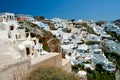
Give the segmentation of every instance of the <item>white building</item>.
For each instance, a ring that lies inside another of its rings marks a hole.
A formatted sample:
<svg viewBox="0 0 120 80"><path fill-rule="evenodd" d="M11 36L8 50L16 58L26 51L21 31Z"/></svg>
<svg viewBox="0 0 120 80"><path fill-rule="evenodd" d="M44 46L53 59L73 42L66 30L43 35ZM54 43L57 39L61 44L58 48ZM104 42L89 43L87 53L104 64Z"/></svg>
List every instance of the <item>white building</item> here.
<svg viewBox="0 0 120 80"><path fill-rule="evenodd" d="M42 53L41 50L42 52L42 47L40 46L43 46L39 44L39 39L35 38L31 38L31 36L29 32L25 32L25 29L23 29L16 24L18 24L16 20L8 20L10 21L6 21L0 22L0 39L2 39L7 43L11 44L17 48L17 51L18 49L21 53L21 56L24 57L29 56L33 57L33 56L35 57L41 54ZM12 22L13 21L15 22Z"/></svg>
<svg viewBox="0 0 120 80"><path fill-rule="evenodd" d="M12 25L19 27L19 25L15 17L15 14L14 13L10 13L4 12L6 13L0 13L1 21L0 22L7 22L7 24L11 26Z"/></svg>
<svg viewBox="0 0 120 80"><path fill-rule="evenodd" d="M55 28L58 28L56 29L61 28L66 28L71 29L72 26L73 28L73 23L71 21L64 19L56 18L51 19L53 22L55 26Z"/></svg>
<svg viewBox="0 0 120 80"><path fill-rule="evenodd" d="M74 53L74 49L75 51L77 47L77 44L68 44L66 45L61 45L61 49L63 53L65 53L70 56Z"/></svg>
<svg viewBox="0 0 120 80"><path fill-rule="evenodd" d="M94 34L89 34L87 37L87 41L92 41L99 42L100 41L100 37Z"/></svg>
<svg viewBox="0 0 120 80"><path fill-rule="evenodd" d="M77 71L79 72L77 73L80 78L80 80L87 80L87 72L80 70L81 71Z"/></svg>
<svg viewBox="0 0 120 80"><path fill-rule="evenodd" d="M15 21L16 22L10 22L12 21L7 22L3 21L4 22L0 22L0 35L1 33L0 37L1 39L8 40L10 38L14 39L14 40L18 38L19 34L21 34L22 30L18 30L19 25L16 24L19 24ZM22 34L24 34L23 32ZM24 31L24 30L23 29L23 31Z"/></svg>
<svg viewBox="0 0 120 80"><path fill-rule="evenodd" d="M40 28L46 29L44 30L50 31L50 29L48 25L49 24L44 24L43 22L39 21L35 21L31 23L37 24Z"/></svg>
<svg viewBox="0 0 120 80"><path fill-rule="evenodd" d="M18 21L28 21L32 22L36 20L32 17L34 16L23 14L17 14L16 17Z"/></svg>
<svg viewBox="0 0 120 80"><path fill-rule="evenodd" d="M0 17L2 17L3 21L8 22L6 21L13 20L17 20L15 18L15 14L14 13L10 13L4 12L6 13L0 13Z"/></svg>
<svg viewBox="0 0 120 80"><path fill-rule="evenodd" d="M31 37L27 38L28 39L21 42L22 43L17 44L19 48L19 49L22 53L22 57L24 57L29 56L33 58L39 56L41 53L42 55L43 48L42 50L42 46L43 45L39 44L39 39L35 38L29 38Z"/></svg>

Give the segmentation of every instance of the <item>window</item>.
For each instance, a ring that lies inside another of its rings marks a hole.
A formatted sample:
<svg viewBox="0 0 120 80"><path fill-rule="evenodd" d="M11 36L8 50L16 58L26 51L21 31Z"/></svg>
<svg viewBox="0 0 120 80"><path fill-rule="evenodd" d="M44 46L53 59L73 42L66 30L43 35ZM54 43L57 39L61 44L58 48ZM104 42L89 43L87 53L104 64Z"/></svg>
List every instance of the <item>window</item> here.
<svg viewBox="0 0 120 80"><path fill-rule="evenodd" d="M15 35L16 37L17 40L17 35Z"/></svg>
<svg viewBox="0 0 120 80"><path fill-rule="evenodd" d="M67 54L70 56L71 56L71 53Z"/></svg>
<svg viewBox="0 0 120 80"><path fill-rule="evenodd" d="M10 30L14 30L14 26L10 26Z"/></svg>
<svg viewBox="0 0 120 80"><path fill-rule="evenodd" d="M30 50L27 46L26 51L26 55L30 55Z"/></svg>
<svg viewBox="0 0 120 80"><path fill-rule="evenodd" d="M29 33L26 33L26 37L30 36L29 35Z"/></svg>
<svg viewBox="0 0 120 80"><path fill-rule="evenodd" d="M8 38L11 38L9 34L8 33Z"/></svg>
<svg viewBox="0 0 120 80"><path fill-rule="evenodd" d="M6 19L6 17L3 18Z"/></svg>
<svg viewBox="0 0 120 80"><path fill-rule="evenodd" d="M35 45L36 45L36 41L34 40L33 40Z"/></svg>

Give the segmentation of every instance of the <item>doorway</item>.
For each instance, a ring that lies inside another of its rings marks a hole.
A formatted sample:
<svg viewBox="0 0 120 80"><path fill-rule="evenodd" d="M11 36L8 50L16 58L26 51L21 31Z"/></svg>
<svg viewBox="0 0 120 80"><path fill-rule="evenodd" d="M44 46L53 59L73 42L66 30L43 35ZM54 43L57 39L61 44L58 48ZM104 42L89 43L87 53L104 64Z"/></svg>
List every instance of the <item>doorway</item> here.
<svg viewBox="0 0 120 80"><path fill-rule="evenodd" d="M10 30L14 30L14 26L10 26Z"/></svg>
<svg viewBox="0 0 120 80"><path fill-rule="evenodd" d="M30 48L28 46L26 49L26 54L27 56L30 55Z"/></svg>
<svg viewBox="0 0 120 80"><path fill-rule="evenodd" d="M29 35L29 33L26 33L26 39Z"/></svg>

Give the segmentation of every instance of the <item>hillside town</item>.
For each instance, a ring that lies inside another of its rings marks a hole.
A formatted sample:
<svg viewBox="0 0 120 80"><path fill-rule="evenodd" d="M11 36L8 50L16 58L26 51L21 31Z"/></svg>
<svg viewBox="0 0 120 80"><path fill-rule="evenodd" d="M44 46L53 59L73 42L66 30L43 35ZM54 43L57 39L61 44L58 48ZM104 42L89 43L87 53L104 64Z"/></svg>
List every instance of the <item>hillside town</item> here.
<svg viewBox="0 0 120 80"><path fill-rule="evenodd" d="M50 20L43 17L35 17L31 15L23 14L17 14L5 12L6 13L0 13L0 60L1 58L0 65L0 70L3 71L4 67L6 71L9 67L5 68L6 66L10 65L10 62L18 61L16 63L24 59L30 60L29 64L32 66L26 66L24 67L28 69L25 71L29 70L28 67L35 66L39 63L44 62L41 64L45 64L44 60L45 62L48 58L48 60L52 57L58 56L58 58L56 57L56 61L55 65L59 67L61 67L68 72L72 72L72 66L79 65L84 67L77 70L76 74L80 76L80 80L92 80L87 76L88 74L89 73L85 70L91 69L89 70L94 71L97 69L97 65L100 65L104 71L112 73L114 73L120 68L120 64L117 64L116 60L111 60L111 56L104 54L107 53L116 53L114 54L120 56L120 39L119 41L120 33L120 26L115 24L115 22L111 21L102 21L96 22L92 20L87 20L85 21L81 19L77 20L72 19L72 20L63 19L57 18L50 19ZM12 74L8 77L4 77L8 72L13 73L15 69L12 71L7 71L2 73L1 71L0 75L0 79L3 80L22 80L22 77L26 74L23 69L23 73L19 73L23 76L18 77L17 77L16 73ZM51 65L54 63L50 62L47 64ZM60 54L61 56L59 60L61 61L57 61L59 57Z"/></svg>

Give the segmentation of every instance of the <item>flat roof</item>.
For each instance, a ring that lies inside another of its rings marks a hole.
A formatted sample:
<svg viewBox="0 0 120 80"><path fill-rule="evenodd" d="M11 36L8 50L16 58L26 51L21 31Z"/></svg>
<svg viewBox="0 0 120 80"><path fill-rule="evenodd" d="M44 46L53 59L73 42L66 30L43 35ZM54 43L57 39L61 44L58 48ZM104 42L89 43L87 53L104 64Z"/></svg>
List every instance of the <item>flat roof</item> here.
<svg viewBox="0 0 120 80"><path fill-rule="evenodd" d="M51 58L56 56L59 55L60 55L60 53L56 53L52 52L54 53L50 53L43 55L41 55L35 58L32 58L31 61L31 65L35 65L36 64L44 61Z"/></svg>

